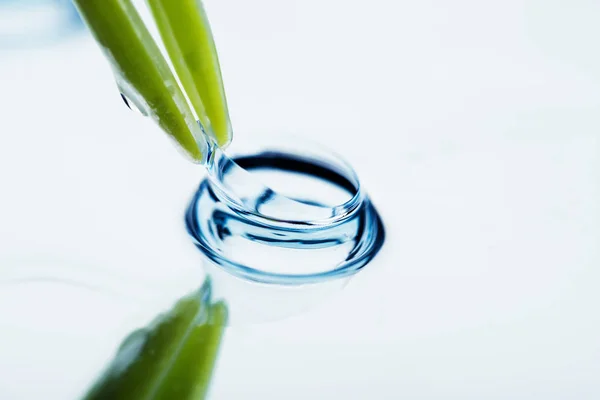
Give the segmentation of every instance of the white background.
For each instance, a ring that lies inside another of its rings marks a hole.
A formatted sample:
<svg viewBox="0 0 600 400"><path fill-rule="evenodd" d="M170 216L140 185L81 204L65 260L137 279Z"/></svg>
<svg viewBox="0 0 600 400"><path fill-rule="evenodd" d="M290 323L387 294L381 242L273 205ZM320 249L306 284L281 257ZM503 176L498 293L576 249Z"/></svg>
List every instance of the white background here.
<svg viewBox="0 0 600 400"><path fill-rule="evenodd" d="M228 330L212 389L213 399L600 399L600 253L600 49L600 3L594 0L447 1L333 0L206 0L219 50L233 124L237 137L284 132L304 135L334 149L355 167L383 217L389 235L381 255L339 295L313 312L273 324ZM199 270L200 257L184 233L182 213L203 172L180 157L161 132L122 105L105 61L89 38L75 38L45 49L1 52L0 59L0 256L4 260L51 257L109 269L125 280L138 275L155 287L174 284L178 277ZM46 371L35 379L44 398L60 398L63 382ZM1 373L0 399L30 398L17 392L22 383ZM0 351L18 345L1 339ZM32 297L28 301L35 304L46 300Z"/></svg>

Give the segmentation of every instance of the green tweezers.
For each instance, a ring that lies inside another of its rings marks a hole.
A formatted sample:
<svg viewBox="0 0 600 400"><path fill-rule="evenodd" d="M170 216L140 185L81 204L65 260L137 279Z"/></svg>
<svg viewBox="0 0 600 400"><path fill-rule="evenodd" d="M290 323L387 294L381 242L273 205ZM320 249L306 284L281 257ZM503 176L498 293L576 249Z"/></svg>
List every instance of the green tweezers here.
<svg viewBox="0 0 600 400"><path fill-rule="evenodd" d="M151 117L178 145L196 163L206 163L211 140L223 147L230 143L232 135L217 53L207 19L201 3L196 0L147 0L172 63L182 85L183 91L175 76L131 0L73 0L80 14L111 64L119 88L128 101L133 103L144 114ZM190 99L193 109L188 104L185 95Z"/></svg>

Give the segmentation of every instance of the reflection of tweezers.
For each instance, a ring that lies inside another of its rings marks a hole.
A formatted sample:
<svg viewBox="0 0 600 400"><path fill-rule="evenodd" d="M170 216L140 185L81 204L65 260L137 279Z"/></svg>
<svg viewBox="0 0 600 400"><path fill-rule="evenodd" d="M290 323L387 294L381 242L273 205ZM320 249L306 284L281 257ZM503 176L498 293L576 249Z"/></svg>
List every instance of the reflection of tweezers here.
<svg viewBox="0 0 600 400"><path fill-rule="evenodd" d="M179 300L170 311L158 316L146 327L133 332L122 343L115 357L102 376L83 399L89 400L128 400L173 399L183 400L204 399L207 393L227 319L227 308L223 302L211 303L211 283L208 279L199 290Z"/></svg>

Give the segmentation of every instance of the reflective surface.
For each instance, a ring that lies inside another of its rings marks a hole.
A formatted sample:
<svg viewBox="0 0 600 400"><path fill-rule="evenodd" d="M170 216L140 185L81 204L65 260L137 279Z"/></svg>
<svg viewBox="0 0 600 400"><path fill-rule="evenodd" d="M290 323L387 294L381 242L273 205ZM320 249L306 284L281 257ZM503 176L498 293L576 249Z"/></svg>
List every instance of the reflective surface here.
<svg viewBox="0 0 600 400"><path fill-rule="evenodd" d="M297 317L250 331L230 329L213 386L213 400L343 398L354 399L491 399L598 400L599 394L600 299L600 149L598 137L600 130L600 52L593 51L600 33L598 1L551 2L536 0L492 2L434 0L422 2L315 0L298 1L260 0L261 8L246 0L206 0L219 44L236 136L232 146L263 133L295 133L336 150L355 168L386 224L386 243L377 258L329 301ZM123 109L108 68L92 41L82 37L41 55L3 58L0 64L4 84L0 94L2 133L0 137L0 253L53 253L76 255L128 276L124 281L142 277L160 286L159 296L173 277L200 272L201 257L183 228L183 213L204 173L182 161L161 133ZM364 22L364 29L356 29L356 20ZM366 54L358 58L357 43Z"/></svg>
<svg viewBox="0 0 600 400"><path fill-rule="evenodd" d="M209 281L193 292L182 291L168 295L155 293L158 287L144 285L143 278L131 281L96 266L38 259L19 262L0 260L0 327L3 339L0 343L0 370L3 376L0 395L4 399L131 399L165 398L192 399L204 398L209 388L228 312L223 302L213 302Z"/></svg>
<svg viewBox="0 0 600 400"><path fill-rule="evenodd" d="M0 284L0 328L3 337L0 343L0 370L3 376L0 388L0 396L4 399L32 399L44 397L50 399L75 399L80 397L95 380L112 356L120 341L138 324L144 322L144 294L131 284L125 284L116 279L84 264L71 264L63 261L38 260L13 262L1 259Z"/></svg>

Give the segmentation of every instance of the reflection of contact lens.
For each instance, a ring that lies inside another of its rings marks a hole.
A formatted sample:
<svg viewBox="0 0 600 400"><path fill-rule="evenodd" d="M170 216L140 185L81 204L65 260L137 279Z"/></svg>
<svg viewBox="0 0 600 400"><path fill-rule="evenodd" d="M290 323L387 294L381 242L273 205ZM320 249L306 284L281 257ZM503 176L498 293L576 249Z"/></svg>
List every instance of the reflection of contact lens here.
<svg viewBox="0 0 600 400"><path fill-rule="evenodd" d="M61 261L33 260L29 261L12 261L0 260L0 370L3 374L0 395L0 399L78 399L94 381L110 359L121 341L129 332L144 322L147 317L141 315L143 297L138 290L83 264L70 265Z"/></svg>
<svg viewBox="0 0 600 400"><path fill-rule="evenodd" d="M0 48L16 48L37 46L52 43L79 30L84 26L75 8L70 0L0 0Z"/></svg>

